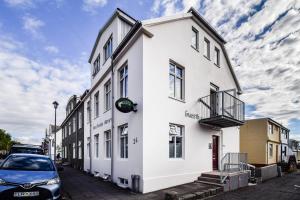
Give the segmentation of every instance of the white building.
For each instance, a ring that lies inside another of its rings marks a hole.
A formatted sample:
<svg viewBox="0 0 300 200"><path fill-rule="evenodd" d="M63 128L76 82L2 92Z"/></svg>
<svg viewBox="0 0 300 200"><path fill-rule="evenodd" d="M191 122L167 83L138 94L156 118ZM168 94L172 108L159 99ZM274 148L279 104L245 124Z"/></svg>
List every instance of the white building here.
<svg viewBox="0 0 300 200"><path fill-rule="evenodd" d="M55 126L50 124L46 134L47 134L47 138L49 142L48 145L48 150L47 154L54 160L54 156L56 156L59 152L62 157L62 131L60 127L58 126L57 125L56 136L56 153L54 153L55 139L55 129L54 131Z"/></svg>
<svg viewBox="0 0 300 200"><path fill-rule="evenodd" d="M84 169L98 176L111 179L120 186L132 188L131 175L140 175L140 192L145 193L169 187L194 181L201 173L219 169L221 164L221 158L228 152L239 152L239 126L244 122L244 103L237 99L241 89L231 65L224 46L225 42L217 32L192 8L186 13L139 22L118 8L99 33L89 60L91 64L91 89L85 100L85 106ZM121 113L115 106L115 102L122 97L126 97L136 104L137 112Z"/></svg>

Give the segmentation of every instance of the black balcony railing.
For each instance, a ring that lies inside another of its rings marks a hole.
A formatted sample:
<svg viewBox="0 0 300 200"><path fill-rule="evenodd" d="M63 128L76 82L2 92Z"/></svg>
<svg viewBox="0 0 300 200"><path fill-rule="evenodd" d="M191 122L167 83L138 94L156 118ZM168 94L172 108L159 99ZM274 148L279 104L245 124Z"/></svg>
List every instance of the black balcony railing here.
<svg viewBox="0 0 300 200"><path fill-rule="evenodd" d="M204 97L200 98L200 109L201 115L200 123L219 127L224 128L226 127L239 126L243 124L245 119L245 103L234 96L224 91L219 91L221 92L216 92Z"/></svg>

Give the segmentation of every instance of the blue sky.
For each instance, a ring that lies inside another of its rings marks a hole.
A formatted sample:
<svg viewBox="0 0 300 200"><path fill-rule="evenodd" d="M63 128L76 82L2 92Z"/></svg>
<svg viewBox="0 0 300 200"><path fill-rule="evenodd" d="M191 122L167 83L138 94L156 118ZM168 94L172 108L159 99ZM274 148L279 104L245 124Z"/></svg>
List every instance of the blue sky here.
<svg viewBox="0 0 300 200"><path fill-rule="evenodd" d="M7 130L17 139L24 142L39 142L44 135L45 129L53 120L53 109L51 104L54 99L60 102L58 122L62 121L65 114L64 107L70 95L75 94L81 94L90 84L88 58L99 30L117 7L121 8L138 20L147 19L186 11L193 5L204 17L228 42L226 46L233 65L244 91L242 98L247 104L247 118L264 117L270 117L288 126L292 131L292 137L300 139L300 22L300 1L292 0L281 1L273 0L243 0L229 1L189 0L78 0L0 0L0 81L5 84L0 88L0 121L1 127Z"/></svg>

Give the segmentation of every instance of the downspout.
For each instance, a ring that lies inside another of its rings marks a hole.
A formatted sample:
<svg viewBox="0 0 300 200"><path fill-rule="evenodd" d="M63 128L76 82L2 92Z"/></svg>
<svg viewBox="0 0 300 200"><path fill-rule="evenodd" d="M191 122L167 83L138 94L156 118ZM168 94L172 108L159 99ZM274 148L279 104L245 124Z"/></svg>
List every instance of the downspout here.
<svg viewBox="0 0 300 200"><path fill-rule="evenodd" d="M92 147L92 136L91 138L92 134L92 125L91 110L91 95L90 93L89 100L90 103L89 108L89 112L90 128L90 139L89 144L90 142L89 147L89 151L90 167L90 174L92 174L92 149L91 151Z"/></svg>
<svg viewBox="0 0 300 200"><path fill-rule="evenodd" d="M114 182L113 178L114 172L114 78L113 55L111 58L111 74L112 94L112 105L111 112L112 110L111 119L111 178L110 178L112 183Z"/></svg>

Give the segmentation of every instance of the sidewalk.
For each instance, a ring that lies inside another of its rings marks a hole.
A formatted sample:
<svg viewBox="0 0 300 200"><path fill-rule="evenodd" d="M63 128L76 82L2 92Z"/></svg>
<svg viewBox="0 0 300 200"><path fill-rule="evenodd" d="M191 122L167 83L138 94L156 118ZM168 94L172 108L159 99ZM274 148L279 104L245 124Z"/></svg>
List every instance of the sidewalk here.
<svg viewBox="0 0 300 200"><path fill-rule="evenodd" d="M191 183L150 193L144 194L137 194L133 193L129 190L123 189L109 182L102 181L70 167L64 167L64 171L60 172L60 176L62 181L63 196L67 199L78 200L97 200L105 199L120 200L165 200L165 192L176 191L180 193L192 191L196 189L202 191L200 190L205 190L215 187L204 184L198 183Z"/></svg>

